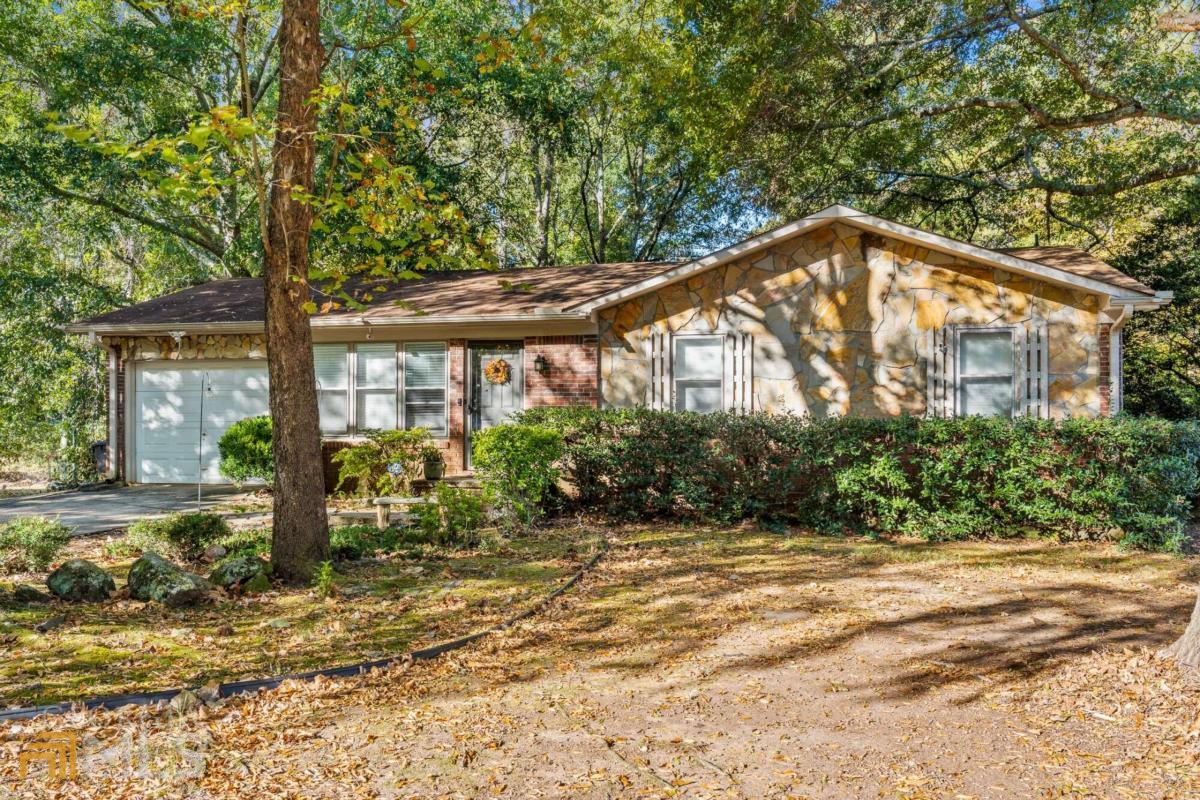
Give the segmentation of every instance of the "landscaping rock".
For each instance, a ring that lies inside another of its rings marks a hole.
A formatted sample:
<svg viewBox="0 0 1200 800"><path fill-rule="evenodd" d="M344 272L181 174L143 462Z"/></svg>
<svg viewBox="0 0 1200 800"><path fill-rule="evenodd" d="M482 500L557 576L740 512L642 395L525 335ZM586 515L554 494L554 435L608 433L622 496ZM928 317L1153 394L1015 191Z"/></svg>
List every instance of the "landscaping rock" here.
<svg viewBox="0 0 1200 800"><path fill-rule="evenodd" d="M180 714L186 714L194 710L202 705L202 700L192 691L185 689L170 700L170 707Z"/></svg>
<svg viewBox="0 0 1200 800"><path fill-rule="evenodd" d="M80 559L71 559L60 566L49 575L46 582L52 594L61 599L69 601L101 601L107 599L116 589L115 582L110 575L94 563Z"/></svg>
<svg viewBox="0 0 1200 800"><path fill-rule="evenodd" d="M205 549L202 558L209 563L214 563L218 561L226 555L227 551L225 547L219 544L214 544Z"/></svg>
<svg viewBox="0 0 1200 800"><path fill-rule="evenodd" d="M199 576L185 571L155 553L145 553L131 566L128 581L131 596L139 600L153 600L170 607L178 607L195 604L206 596L213 586Z"/></svg>
<svg viewBox="0 0 1200 800"><path fill-rule="evenodd" d="M51 596L43 592L32 586L24 584L19 584L14 588L13 593L14 600L19 603L43 603L51 601Z"/></svg>
<svg viewBox="0 0 1200 800"><path fill-rule="evenodd" d="M242 586L244 592L248 594L259 594L265 592L270 591L272 587L270 581L265 572L261 572Z"/></svg>
<svg viewBox="0 0 1200 800"><path fill-rule="evenodd" d="M36 631L43 634L48 632L53 629L58 627L65 623L67 619L66 615L57 615L42 622L35 626Z"/></svg>
<svg viewBox="0 0 1200 800"><path fill-rule="evenodd" d="M229 589L246 583L264 572L265 566L261 560L252 556L228 558L214 569L209 578L212 583L222 588Z"/></svg>

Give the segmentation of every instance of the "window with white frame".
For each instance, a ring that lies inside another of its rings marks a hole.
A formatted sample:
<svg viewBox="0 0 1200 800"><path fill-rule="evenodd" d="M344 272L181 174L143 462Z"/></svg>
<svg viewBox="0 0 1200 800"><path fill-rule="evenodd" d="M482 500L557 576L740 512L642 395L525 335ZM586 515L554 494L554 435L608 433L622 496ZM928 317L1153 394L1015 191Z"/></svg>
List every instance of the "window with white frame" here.
<svg viewBox="0 0 1200 800"><path fill-rule="evenodd" d="M998 416L1012 417L1014 408L1015 388L1015 348L1012 328L981 330L959 330L957 345L957 377L958 411L959 415Z"/></svg>
<svg viewBox="0 0 1200 800"><path fill-rule="evenodd" d="M395 342L364 342L353 344L321 344L313 346L321 432L327 435L357 435L369 430L424 427L436 438L448 435L447 404L447 361L446 346L444 342L411 343L399 349Z"/></svg>
<svg viewBox="0 0 1200 800"><path fill-rule="evenodd" d="M717 335L674 336L672 369L673 387L673 408L678 411L715 412L724 409L724 361L725 337Z"/></svg>
<svg viewBox="0 0 1200 800"><path fill-rule="evenodd" d="M425 427L435 437L448 436L447 409L447 359L446 344L439 342L424 343L408 343L404 349L404 428Z"/></svg>
<svg viewBox="0 0 1200 800"><path fill-rule="evenodd" d="M318 400L320 431L326 434L345 434L349 432L349 406L348 401L349 379L349 346L342 344L316 344L313 350Z"/></svg>
<svg viewBox="0 0 1200 800"><path fill-rule="evenodd" d="M397 406L397 350L394 343L358 343L354 349L355 371L355 420L357 430L374 429L389 430L398 426Z"/></svg>

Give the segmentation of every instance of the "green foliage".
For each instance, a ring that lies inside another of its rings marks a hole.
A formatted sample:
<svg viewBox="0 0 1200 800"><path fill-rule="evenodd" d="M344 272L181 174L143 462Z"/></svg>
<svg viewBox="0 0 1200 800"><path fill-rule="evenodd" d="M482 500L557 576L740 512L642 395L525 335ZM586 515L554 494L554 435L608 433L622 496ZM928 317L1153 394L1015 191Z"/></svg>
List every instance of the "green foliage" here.
<svg viewBox="0 0 1200 800"><path fill-rule="evenodd" d="M70 540L70 529L58 522L41 517L19 517L0 526L0 572L6 573L43 571L54 562Z"/></svg>
<svg viewBox="0 0 1200 800"><path fill-rule="evenodd" d="M425 540L443 546L474 547L480 543L480 528L484 521L483 500L477 492L440 483L433 490L437 505L418 506L418 525Z"/></svg>
<svg viewBox="0 0 1200 800"><path fill-rule="evenodd" d="M1174 291L1174 298L1170 305L1153 313L1134 314L1124 329L1124 370L1125 408L1134 413L1150 413L1177 419L1200 417L1200 189L1194 186L1151 222L1150 226L1114 259L1114 265L1157 289Z"/></svg>
<svg viewBox="0 0 1200 800"><path fill-rule="evenodd" d="M242 556L269 556L271 547L271 529L247 529L233 532L222 538L219 542L227 551L227 558Z"/></svg>
<svg viewBox="0 0 1200 800"><path fill-rule="evenodd" d="M333 526L330 531L330 553L335 561L348 561L360 559L380 552L387 553L396 551L399 541L396 533L390 529L381 531L372 525Z"/></svg>
<svg viewBox="0 0 1200 800"><path fill-rule="evenodd" d="M488 501L506 524L521 526L531 524L540 513L540 505L555 487L559 476L558 461L563 452L563 436L552 427L533 424L505 424L472 434L473 459L472 464L481 476Z"/></svg>
<svg viewBox="0 0 1200 800"><path fill-rule="evenodd" d="M1126 546L1176 551L1181 546L1200 481L1200 423L1129 417L1058 422L1025 419L805 418L783 415L694 414L640 410L535 409L522 413L522 421L560 429L565 443L562 464L577 489L578 506L617 517L788 521L831 533L904 534L936 540L1034 535L1068 540L1118 537Z"/></svg>
<svg viewBox="0 0 1200 800"><path fill-rule="evenodd" d="M703 128L723 127L737 153L743 181L760 188L772 211L785 218L851 197L856 206L976 241L1033 243L1118 244L1140 228L1148 215L1200 169L1190 145L1200 107L1193 34L1167 31L1156 23L1164 6L1147 0L1112 0L1063 4L979 2L821 3L808 6L810 12L788 16L776 0L753 0L713 13L711 4L689 5L679 30L695 31L703 96L692 101L706 110Z"/></svg>
<svg viewBox="0 0 1200 800"><path fill-rule="evenodd" d="M219 468L221 475L238 484L255 479L271 484L274 480L274 457L272 447L272 424L269 416L243 418L229 427L219 440L218 447L220 458Z"/></svg>
<svg viewBox="0 0 1200 800"><path fill-rule="evenodd" d="M423 449L430 441L429 433L423 427L407 430L372 431L368 435L368 441L337 451L331 459L339 468L339 480L334 490L340 491L349 482L353 483L357 494L361 496L383 496L405 494L410 490L412 480L419 476L424 461ZM399 472L389 472L389 465L399 465Z"/></svg>
<svg viewBox="0 0 1200 800"><path fill-rule="evenodd" d="M323 561L317 567L314 572L313 579L313 588L318 597L327 598L336 595L335 576L332 561Z"/></svg>
<svg viewBox="0 0 1200 800"><path fill-rule="evenodd" d="M172 514L166 517L140 520L128 527L127 540L141 552L155 552L161 555L189 561L198 561L208 546L220 543L231 536L231 530L223 518L215 514L192 512Z"/></svg>

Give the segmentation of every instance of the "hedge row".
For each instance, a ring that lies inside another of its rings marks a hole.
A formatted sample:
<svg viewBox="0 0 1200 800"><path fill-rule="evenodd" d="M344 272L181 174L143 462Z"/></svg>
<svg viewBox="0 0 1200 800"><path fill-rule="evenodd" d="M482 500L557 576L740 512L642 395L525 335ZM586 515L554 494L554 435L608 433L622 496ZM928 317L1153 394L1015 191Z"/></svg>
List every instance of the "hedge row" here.
<svg viewBox="0 0 1200 800"><path fill-rule="evenodd" d="M1143 549L1177 550L1182 544L1200 477L1200 424L1141 417L1057 422L1024 419L814 418L766 414L738 415L570 408L529 410L519 421L558 429L564 438L563 470L576 486L581 508L623 518L706 519L727 522L748 518L805 525L829 533L906 534L937 540L1035 535L1067 540L1112 538Z"/></svg>

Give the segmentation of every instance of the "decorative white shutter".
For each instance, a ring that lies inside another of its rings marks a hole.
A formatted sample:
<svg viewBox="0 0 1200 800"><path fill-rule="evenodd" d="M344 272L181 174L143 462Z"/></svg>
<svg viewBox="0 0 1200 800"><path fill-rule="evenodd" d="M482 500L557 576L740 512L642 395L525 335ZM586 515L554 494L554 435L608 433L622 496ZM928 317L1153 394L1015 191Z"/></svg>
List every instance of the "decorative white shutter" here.
<svg viewBox="0 0 1200 800"><path fill-rule="evenodd" d="M656 410L668 410L672 409L671 394L671 376L670 372L671 358L671 334L653 331L648 341L649 353L649 370L650 374L646 392L646 404L648 408Z"/></svg>
<svg viewBox="0 0 1200 800"><path fill-rule="evenodd" d="M945 326L929 332L929 354L927 364L927 415L935 417L948 417L954 415L956 406L954 345L955 337L954 326Z"/></svg>
<svg viewBox="0 0 1200 800"><path fill-rule="evenodd" d="M1025 339L1019 364L1022 369L1023 374L1019 376L1018 386L1019 390L1018 407L1023 414L1044 420L1049 417L1048 376L1048 354L1047 331L1044 324L1035 323L1025 328Z"/></svg>
<svg viewBox="0 0 1200 800"><path fill-rule="evenodd" d="M725 358L725 408L735 413L742 414L751 413L753 404L752 387L753 338L750 333L736 332L727 336Z"/></svg>

